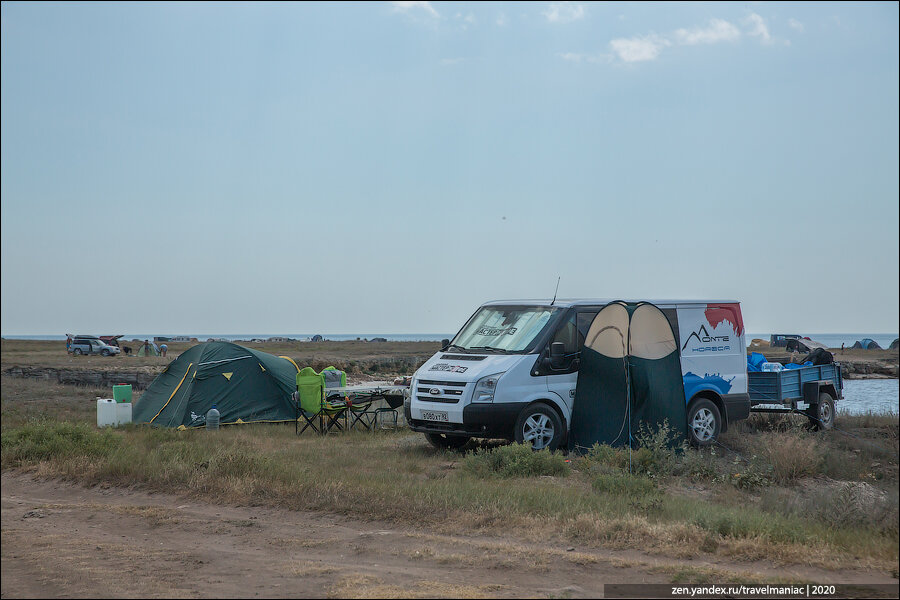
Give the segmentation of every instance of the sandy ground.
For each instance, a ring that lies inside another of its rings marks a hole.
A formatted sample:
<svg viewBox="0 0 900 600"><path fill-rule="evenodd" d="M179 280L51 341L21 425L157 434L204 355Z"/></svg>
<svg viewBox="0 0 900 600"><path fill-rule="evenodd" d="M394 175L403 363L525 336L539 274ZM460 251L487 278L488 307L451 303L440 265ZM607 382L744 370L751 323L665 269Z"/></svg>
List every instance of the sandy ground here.
<svg viewBox="0 0 900 600"><path fill-rule="evenodd" d="M2 573L0 592L3 598L118 597L601 597L604 583L667 583L672 577L661 569L708 567L739 573L754 573L826 583L896 583L895 579L873 573L824 571L812 568L742 563L712 563L647 556L639 553L571 548L550 543L540 547L517 539L474 535L451 535L325 514L256 507L231 507L181 500L177 496L117 488L86 488L62 482L9 473L2 475Z"/></svg>

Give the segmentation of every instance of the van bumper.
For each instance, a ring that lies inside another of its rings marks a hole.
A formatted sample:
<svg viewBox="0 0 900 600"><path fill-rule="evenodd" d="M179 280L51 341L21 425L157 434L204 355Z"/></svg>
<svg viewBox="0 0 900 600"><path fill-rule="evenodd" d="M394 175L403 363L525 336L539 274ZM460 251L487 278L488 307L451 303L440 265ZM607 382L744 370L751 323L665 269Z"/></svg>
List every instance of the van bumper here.
<svg viewBox="0 0 900 600"><path fill-rule="evenodd" d="M749 417L750 411L750 399L749 394L727 394L722 396L722 400L725 407L726 413L725 417L728 423L732 423Z"/></svg>
<svg viewBox="0 0 900 600"><path fill-rule="evenodd" d="M515 423L521 410L525 406L521 403L478 403L466 405L463 409L463 423L451 423L408 419L408 424L413 431L424 433L438 433L474 437L501 438L512 438Z"/></svg>

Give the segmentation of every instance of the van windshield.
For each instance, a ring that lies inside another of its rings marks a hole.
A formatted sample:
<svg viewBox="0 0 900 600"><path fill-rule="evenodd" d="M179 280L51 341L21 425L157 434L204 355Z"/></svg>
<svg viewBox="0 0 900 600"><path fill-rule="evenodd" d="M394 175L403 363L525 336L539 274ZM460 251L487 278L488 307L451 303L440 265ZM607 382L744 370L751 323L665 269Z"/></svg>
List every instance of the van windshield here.
<svg viewBox="0 0 900 600"><path fill-rule="evenodd" d="M459 349L484 351L523 352L547 326L557 307L534 306L501 307L495 306L481 307L459 334L455 337L451 345Z"/></svg>

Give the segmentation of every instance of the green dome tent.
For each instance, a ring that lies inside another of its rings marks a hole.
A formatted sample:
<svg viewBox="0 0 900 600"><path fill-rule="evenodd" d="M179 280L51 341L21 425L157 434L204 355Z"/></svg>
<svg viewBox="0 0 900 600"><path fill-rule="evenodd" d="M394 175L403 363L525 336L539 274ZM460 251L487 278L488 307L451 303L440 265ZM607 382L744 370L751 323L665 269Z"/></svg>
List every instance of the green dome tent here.
<svg viewBox="0 0 900 600"><path fill-rule="evenodd" d="M206 413L215 404L220 414L221 424L295 421L296 409L290 397L296 388L295 376L299 370L293 361L286 357L279 357L226 342L211 342L194 346L172 361L144 392L135 406L133 419L135 423L166 427L204 427Z"/></svg>
<svg viewBox="0 0 900 600"><path fill-rule="evenodd" d="M160 356L160 351L158 346L154 342L144 341L139 348L135 354L137 356Z"/></svg>

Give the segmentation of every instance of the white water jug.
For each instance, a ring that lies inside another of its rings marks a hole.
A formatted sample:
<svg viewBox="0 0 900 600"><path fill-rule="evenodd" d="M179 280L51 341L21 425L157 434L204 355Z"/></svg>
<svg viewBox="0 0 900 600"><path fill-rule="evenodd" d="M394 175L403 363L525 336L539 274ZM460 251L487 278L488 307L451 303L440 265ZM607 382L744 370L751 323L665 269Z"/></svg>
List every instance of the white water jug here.
<svg viewBox="0 0 900 600"><path fill-rule="evenodd" d="M116 402L116 425L123 425L132 422L132 403L124 403Z"/></svg>
<svg viewBox="0 0 900 600"><path fill-rule="evenodd" d="M97 427L115 426L117 422L117 412L116 403L114 399L97 398Z"/></svg>

